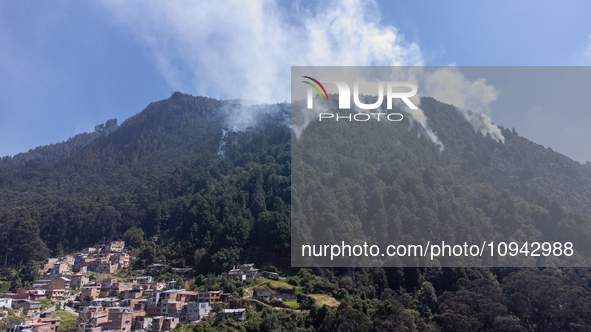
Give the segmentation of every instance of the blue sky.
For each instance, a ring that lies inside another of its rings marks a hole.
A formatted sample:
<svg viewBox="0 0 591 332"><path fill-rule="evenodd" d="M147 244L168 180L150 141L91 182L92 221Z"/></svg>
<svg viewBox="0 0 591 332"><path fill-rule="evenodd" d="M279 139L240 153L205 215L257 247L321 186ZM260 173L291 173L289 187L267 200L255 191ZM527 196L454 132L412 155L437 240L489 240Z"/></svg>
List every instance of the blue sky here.
<svg viewBox="0 0 591 332"><path fill-rule="evenodd" d="M241 5L229 6L189 3L145 4L132 1L123 3L108 0L99 2L81 2L3 1L0 8L0 156L11 155L42 145L60 142L79 133L92 130L97 122L117 117L120 122L141 110L151 102L167 98L174 89L193 94L231 99L234 89L224 88L234 76L252 77L251 68L282 80L290 65L317 64L310 60L319 53L294 58L283 50L300 38L307 38L309 45L316 46L315 39L327 20L348 16L351 29L341 27L336 33L350 34L348 41L355 37L355 30L367 23L376 28L359 34L370 41L373 33L386 38L395 32L397 48L390 49L384 58L376 48L370 55L349 52L336 46L330 50L330 60L320 58L318 64L347 65L397 63L408 64L476 66L520 65L569 66L591 65L591 3L586 1L559 2L539 1L450 2L436 1L379 1L376 5L367 1L333 10L329 1L274 4L270 1L261 1L251 9ZM591 152L586 143L591 140L590 117L580 110L562 109L560 119L532 120L531 109L496 109L493 102L490 116L494 122L517 129L520 134L582 162L591 160ZM217 14L232 21L217 24ZM241 35L244 29L265 32ZM226 73L217 61L230 64ZM357 12L364 17L362 21L353 18ZM335 38L328 32L323 38ZM283 28L274 30L273 23ZM250 66L251 59L259 65ZM272 61L276 66L265 66Z"/></svg>

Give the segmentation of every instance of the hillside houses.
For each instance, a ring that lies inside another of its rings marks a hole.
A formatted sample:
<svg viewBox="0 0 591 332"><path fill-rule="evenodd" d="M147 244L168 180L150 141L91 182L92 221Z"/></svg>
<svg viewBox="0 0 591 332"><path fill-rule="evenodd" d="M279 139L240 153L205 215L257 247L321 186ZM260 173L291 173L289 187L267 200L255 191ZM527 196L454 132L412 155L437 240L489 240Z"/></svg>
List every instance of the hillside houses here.
<svg viewBox="0 0 591 332"><path fill-rule="evenodd" d="M130 263L128 254L124 251L125 245L124 241L113 241L106 244L89 247L74 255L65 255L46 259L38 271L42 278L36 281L29 290L20 289L15 293L4 294L6 298L36 301L45 298L49 299L53 303L65 301L72 298L72 290L81 290L81 294L97 297L101 294L93 289L89 277L84 274L89 271L103 273L112 273L119 269L128 268ZM112 288L109 283L108 289L118 293L127 289L131 289L131 284L121 283Z"/></svg>
<svg viewBox="0 0 591 332"><path fill-rule="evenodd" d="M187 291L183 289L175 289L158 292L154 290L148 298L140 298L145 293L143 288L133 288L120 293L120 297L99 298L93 301L91 305L83 305L78 308L79 314L79 321L71 325L70 331L77 331L81 330L97 332L114 330L118 331L141 330L151 326L152 331L169 331L181 322L187 323L197 321L210 314L213 304L221 302L222 291L202 292ZM98 290L98 286L87 286L83 289L93 289ZM111 287L116 287L117 282L111 282ZM134 285L138 285L136 279Z"/></svg>
<svg viewBox="0 0 591 332"><path fill-rule="evenodd" d="M99 280L89 277L84 271L107 272L113 277L114 269L129 268L129 255L125 252L124 241L115 241L107 244L89 247L76 254L46 259L41 268L42 276L29 290L19 289L15 294L6 294L6 298L0 299L0 305L7 310L14 310L27 316L11 326L13 332L20 331L57 332L60 320L40 318L43 305L38 300L47 299L60 306L68 305L71 312L78 311L78 320L67 327L71 332L86 331L84 332L145 330L149 327L151 331L171 331L180 323L194 322L213 315L212 310L216 305L230 302L233 295L219 291L189 291L185 289L172 289L178 284L175 280L164 282L155 281L154 276L146 275L129 279L123 279L110 277ZM235 265L227 276L244 281L260 276L259 270L253 264ZM239 321L244 321L246 309L228 309L217 313ZM146 272L156 274L163 268L164 264L154 264L147 267ZM175 268L174 273L191 273L192 267Z"/></svg>
<svg viewBox="0 0 591 332"><path fill-rule="evenodd" d="M57 331L60 325L61 321L60 317L50 317L46 318L40 318L17 320L12 320L6 323L6 332L26 331L41 332L52 332Z"/></svg>
<svg viewBox="0 0 591 332"><path fill-rule="evenodd" d="M112 273L119 269L129 268L130 262L130 255L124 251L125 241L112 241L107 244L102 245L100 244L83 249L81 252L74 255L68 255L51 258L46 259L43 265L39 270L39 274L55 277L64 276L71 274L75 268L80 271L89 271L103 273Z"/></svg>
<svg viewBox="0 0 591 332"><path fill-rule="evenodd" d="M26 299L12 299L12 305L11 310L19 310L25 315L31 317L35 316L39 314L42 307L41 303L37 301Z"/></svg>
<svg viewBox="0 0 591 332"><path fill-rule="evenodd" d="M89 277L85 276L85 275L80 273L76 273L70 277L70 287L73 289L79 289L85 285L89 284Z"/></svg>
<svg viewBox="0 0 591 332"><path fill-rule="evenodd" d="M254 264L244 264L240 265L235 265L228 273L228 278L243 280L250 280L260 276L259 269L255 268Z"/></svg>

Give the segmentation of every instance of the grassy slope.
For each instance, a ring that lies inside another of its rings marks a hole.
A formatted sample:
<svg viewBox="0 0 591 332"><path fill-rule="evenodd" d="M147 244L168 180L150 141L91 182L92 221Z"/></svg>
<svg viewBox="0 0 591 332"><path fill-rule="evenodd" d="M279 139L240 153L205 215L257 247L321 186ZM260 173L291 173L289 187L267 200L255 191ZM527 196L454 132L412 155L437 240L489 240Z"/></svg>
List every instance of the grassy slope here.
<svg viewBox="0 0 591 332"><path fill-rule="evenodd" d="M313 297L316 301L316 305L320 306L321 307L325 304L330 307L336 307L340 305L340 302L336 300L336 299L329 295L323 294L310 294L309 296Z"/></svg>
<svg viewBox="0 0 591 332"><path fill-rule="evenodd" d="M69 331L69 329L72 323L76 322L78 320L78 316L64 310L56 310L52 312L51 313L50 317L60 317L61 319L59 330L60 332Z"/></svg>

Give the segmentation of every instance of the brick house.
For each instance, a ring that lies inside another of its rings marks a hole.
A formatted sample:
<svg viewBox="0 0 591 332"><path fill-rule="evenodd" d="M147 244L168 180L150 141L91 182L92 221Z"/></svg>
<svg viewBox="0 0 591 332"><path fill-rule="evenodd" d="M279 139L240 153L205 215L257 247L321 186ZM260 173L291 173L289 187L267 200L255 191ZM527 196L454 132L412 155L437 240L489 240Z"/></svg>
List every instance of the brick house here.
<svg viewBox="0 0 591 332"><path fill-rule="evenodd" d="M96 271L96 268L100 262L101 261L91 257L85 257L81 258L81 266L86 266L89 271Z"/></svg>
<svg viewBox="0 0 591 332"><path fill-rule="evenodd" d="M108 318L108 322L106 328L107 330L126 331L131 330L133 319L132 315L128 312L124 312L121 308L116 307L114 308L110 308Z"/></svg>
<svg viewBox="0 0 591 332"><path fill-rule="evenodd" d="M147 299L143 299L139 298L141 299L136 299L132 300L131 306L133 310L142 311L146 311L148 301ZM134 301L138 300L137 301L137 302Z"/></svg>
<svg viewBox="0 0 591 332"><path fill-rule="evenodd" d="M44 265L40 268L38 272L42 275L43 274L48 270L52 269L55 263L56 264L58 260L57 258L48 258L46 259L45 260Z"/></svg>
<svg viewBox="0 0 591 332"><path fill-rule="evenodd" d="M179 318L174 317L166 317L160 316L158 317L154 317L152 320L152 331L170 331L175 328L178 324L179 322Z"/></svg>
<svg viewBox="0 0 591 332"><path fill-rule="evenodd" d="M47 286L52 280L53 279L40 279L36 281L35 282L32 286L32 288L40 288L45 289Z"/></svg>
<svg viewBox="0 0 591 332"><path fill-rule="evenodd" d="M126 289L128 290L120 291L119 293L119 297L122 299L139 299L143 294L144 293L142 289Z"/></svg>
<svg viewBox="0 0 591 332"><path fill-rule="evenodd" d="M88 284L89 284L89 279L87 276L80 274L74 274L70 279L70 288L74 289L78 289Z"/></svg>
<svg viewBox="0 0 591 332"><path fill-rule="evenodd" d="M112 252L119 253L123 251L125 246L125 242L123 241L113 241L108 244L106 249L107 249L108 252Z"/></svg>
<svg viewBox="0 0 591 332"><path fill-rule="evenodd" d="M7 294L4 296L9 297L15 299L27 299L35 301L37 301L43 298L47 298L46 290L37 289L31 290L18 289L16 294Z"/></svg>
<svg viewBox="0 0 591 332"><path fill-rule="evenodd" d="M70 279L63 277L57 277L50 281L45 287L46 290L63 289L68 289L71 287L71 283Z"/></svg>
<svg viewBox="0 0 591 332"><path fill-rule="evenodd" d="M59 317L48 317L46 318L41 318L37 321L39 322L46 323L49 325L49 330L50 332L53 331L57 332L59 329L60 324L61 322L61 318Z"/></svg>
<svg viewBox="0 0 591 332"><path fill-rule="evenodd" d="M145 302L147 301L144 299L135 298L135 299L128 298L120 301L119 304L122 307L128 307L134 310L143 310L141 309L143 308L135 306L138 304L143 300Z"/></svg>
<svg viewBox="0 0 591 332"><path fill-rule="evenodd" d="M130 258L128 254L124 253L117 253L119 254L111 255L111 256L110 260L112 264L118 265L118 269L121 269L128 268L130 264Z"/></svg>
<svg viewBox="0 0 591 332"><path fill-rule="evenodd" d="M161 312L160 301L160 293L154 293L148 300L148 301L146 305L146 315L150 317L155 317L159 316Z"/></svg>
<svg viewBox="0 0 591 332"><path fill-rule="evenodd" d="M105 289L110 289L114 286L113 285L118 283L118 279L114 278L105 278L107 279L103 279L102 282L101 288L104 290Z"/></svg>
<svg viewBox="0 0 591 332"><path fill-rule="evenodd" d="M74 264L75 258L73 256L69 255L66 255L62 257L61 256L59 260L60 262L70 266Z"/></svg>
<svg viewBox="0 0 591 332"><path fill-rule="evenodd" d="M175 317L180 318L182 311L183 307L186 303L185 302L177 301L164 300L162 301L161 310L161 314L165 316L171 317Z"/></svg>
<svg viewBox="0 0 591 332"><path fill-rule="evenodd" d="M97 286L84 286L82 288L79 296L82 301L86 296L88 296L89 295L93 297L93 299L95 299L99 296L100 292L100 288Z"/></svg>
<svg viewBox="0 0 591 332"><path fill-rule="evenodd" d="M206 302L210 304L212 304L220 302L222 291L210 291L208 292L200 292L198 295L198 302Z"/></svg>
<svg viewBox="0 0 591 332"><path fill-rule="evenodd" d="M70 327L69 332L82 332L80 331L87 332L98 332L102 331L102 327L98 326L96 327L89 323L85 323L81 322L77 321L79 322L72 323Z"/></svg>
<svg viewBox="0 0 591 332"><path fill-rule="evenodd" d="M50 332L49 327L50 329L49 323L39 322L34 322L36 323L32 323L25 325L28 330L36 332Z"/></svg>
<svg viewBox="0 0 591 332"><path fill-rule="evenodd" d="M50 272L53 277L58 277L68 272L70 272L70 266L65 263L61 263L57 262L59 263L54 264L53 267Z"/></svg>
<svg viewBox="0 0 591 332"><path fill-rule="evenodd" d="M118 266L118 264L114 264L109 260L105 260L107 261L101 261L98 265L96 269L97 272L102 273L113 273L117 270Z"/></svg>
<svg viewBox="0 0 591 332"><path fill-rule="evenodd" d="M89 321L90 324L95 327L107 327L109 322L108 315L109 314L101 314L99 315L94 315L96 316L90 318Z"/></svg>
<svg viewBox="0 0 591 332"><path fill-rule="evenodd" d="M244 280L249 280L259 276L259 270L254 267L254 264L241 264L243 265L239 265L233 266L233 268L228 273L228 277L230 278Z"/></svg>
<svg viewBox="0 0 591 332"><path fill-rule="evenodd" d="M117 282L113 284L112 284L111 288L114 292L118 292L119 293L124 292L128 290L132 290L133 289L133 285L135 285L135 281L131 281L133 282Z"/></svg>
<svg viewBox="0 0 591 332"><path fill-rule="evenodd" d="M109 310L109 320L107 326L107 330L114 330L129 331L134 324L135 318L139 316L144 316L144 312L140 311L133 311L125 308L119 307L111 307Z"/></svg>
<svg viewBox="0 0 591 332"><path fill-rule="evenodd" d="M12 304L12 309L15 310L22 309L23 313L28 316L33 316L40 313L40 311L42 307L42 303L37 301L34 301L26 299L13 299Z"/></svg>
<svg viewBox="0 0 591 332"><path fill-rule="evenodd" d="M49 298L53 304L55 302L61 301L70 293L64 290L66 289L51 289L53 290L46 290L47 298Z"/></svg>
<svg viewBox="0 0 591 332"><path fill-rule="evenodd" d="M94 247L87 247L89 248L84 248L82 251L83 254L87 254L87 255L96 253L97 251L98 250Z"/></svg>
<svg viewBox="0 0 591 332"><path fill-rule="evenodd" d="M109 311L109 307L95 306L88 306L80 308L79 313L79 318L82 319L90 320L95 317L100 316L108 316Z"/></svg>

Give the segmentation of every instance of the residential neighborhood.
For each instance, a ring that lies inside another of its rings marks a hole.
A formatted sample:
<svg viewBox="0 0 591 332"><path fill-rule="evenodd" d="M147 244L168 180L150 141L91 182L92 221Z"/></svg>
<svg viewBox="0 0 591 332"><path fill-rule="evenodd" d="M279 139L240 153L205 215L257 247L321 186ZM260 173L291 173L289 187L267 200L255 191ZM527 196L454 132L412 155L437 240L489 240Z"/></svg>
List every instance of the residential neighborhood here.
<svg viewBox="0 0 591 332"><path fill-rule="evenodd" d="M9 332L24 331L44 332L61 331L83 331L87 332L110 331L143 331L149 328L152 331L171 331L180 323L190 323L218 315L240 322L245 320L246 308L229 308L229 304L232 300L263 301L268 302L297 301L297 295L292 292L280 292L264 288L264 281L242 297L236 294L226 293L220 290L210 291L192 291L186 289L190 281L184 282L185 288L178 288L179 282L174 280L164 281L157 281L154 276L163 268L164 264L157 263L147 266L145 270L134 270L134 277L122 278L114 277L116 271L130 271L130 255L125 249L125 241L114 241L86 248L79 253L46 259L39 271L40 278L30 287L26 289L19 288L16 293L7 293L0 300L0 306L3 318L10 316L6 321L5 330ZM218 282L225 279L240 283L253 281L257 278L264 280L279 280L278 274L274 272L261 272L252 264L233 265L233 267L217 277ZM54 310L64 310L75 317L75 321L67 323L58 317L49 317ZM191 273L192 267L174 268L174 273L178 275ZM110 275L106 278L96 279L99 275Z"/></svg>

